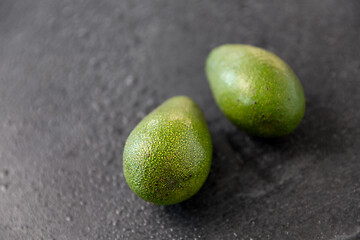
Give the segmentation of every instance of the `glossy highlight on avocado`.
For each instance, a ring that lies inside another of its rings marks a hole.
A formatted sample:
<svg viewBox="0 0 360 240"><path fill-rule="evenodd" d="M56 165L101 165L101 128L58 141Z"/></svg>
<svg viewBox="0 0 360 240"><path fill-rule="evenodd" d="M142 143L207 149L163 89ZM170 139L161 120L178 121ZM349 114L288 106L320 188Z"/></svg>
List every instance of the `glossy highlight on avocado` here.
<svg viewBox="0 0 360 240"><path fill-rule="evenodd" d="M123 155L123 167L124 175L129 186L138 196L147 201L160 205L169 205L179 203L193 196L203 185L210 171L212 156L212 144L211 137L206 122L200 109L194 101L187 97L183 96L177 96L168 100L161 105L144 118L135 128L131 133L126 142Z"/></svg>
<svg viewBox="0 0 360 240"><path fill-rule="evenodd" d="M229 120L241 129L252 135L263 137L277 137L286 135L292 132L299 124L303 117L305 109L305 99L302 85L293 71L286 63L274 54L266 50L254 46L238 44L226 44L213 49L208 57L206 64L206 73L212 92L219 107Z"/></svg>

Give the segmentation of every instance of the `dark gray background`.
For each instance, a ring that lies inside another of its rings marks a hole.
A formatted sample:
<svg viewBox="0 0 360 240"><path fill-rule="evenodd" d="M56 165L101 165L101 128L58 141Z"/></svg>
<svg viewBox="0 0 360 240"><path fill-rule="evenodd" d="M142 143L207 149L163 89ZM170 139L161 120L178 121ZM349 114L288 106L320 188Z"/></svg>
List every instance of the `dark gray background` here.
<svg viewBox="0 0 360 240"><path fill-rule="evenodd" d="M193 0L61 0L38 0L31 1L0 0L0 239L220 239L304 239L351 240L360 239L360 131L359 127L360 77L360 0L247 1ZM168 98L179 94L191 96L204 111L213 138L214 158L210 176L201 191L189 200L178 205L162 207L149 204L135 196L127 186L122 173L122 149L127 136L137 123L149 112ZM299 128L290 136L274 140L264 140L250 137L233 127L215 105L204 72L204 62L210 50L216 46L227 42L252 44L272 51L290 64L303 84L307 100L306 114Z"/></svg>

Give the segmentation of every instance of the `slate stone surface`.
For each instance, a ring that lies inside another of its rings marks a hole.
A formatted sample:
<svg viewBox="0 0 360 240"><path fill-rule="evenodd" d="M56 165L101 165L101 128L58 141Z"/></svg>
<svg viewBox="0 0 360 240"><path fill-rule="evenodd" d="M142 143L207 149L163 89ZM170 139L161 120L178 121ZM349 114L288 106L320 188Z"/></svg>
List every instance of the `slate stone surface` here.
<svg viewBox="0 0 360 240"><path fill-rule="evenodd" d="M196 1L144 0L36 0L32 1L2 0L0 4L0 239L238 239L304 239L351 240L360 239L360 110L360 2L356 0L251 1L217 0ZM201 191L191 199L178 205L162 207L146 203L132 193L125 182L122 172L122 150L126 138L135 125L149 112L168 98L179 94L190 96L201 106L207 119L214 143L214 157L210 176ZM291 65L303 84L307 100L306 114L299 128L288 137L272 140L253 138L238 130L225 119L214 102L204 74L204 60L213 47L227 42L252 44L273 51Z"/></svg>

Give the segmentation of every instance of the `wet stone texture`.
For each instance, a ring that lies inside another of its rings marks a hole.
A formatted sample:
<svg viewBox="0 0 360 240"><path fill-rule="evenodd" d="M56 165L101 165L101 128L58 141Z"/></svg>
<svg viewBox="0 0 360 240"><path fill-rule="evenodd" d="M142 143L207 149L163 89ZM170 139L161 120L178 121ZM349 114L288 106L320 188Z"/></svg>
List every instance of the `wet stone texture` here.
<svg viewBox="0 0 360 240"><path fill-rule="evenodd" d="M1 0L0 5L0 240L27 239L238 239L352 240L360 239L360 116L359 112L360 92L360 2L356 0L253 1L217 0L197 1L87 0L37 1ZM146 203L132 193L125 182L122 171L122 151L127 136L137 123L155 107L168 98L179 94L191 96L204 111L213 138L214 148L213 164L209 178L199 193L189 200L178 205L162 207ZM303 84L307 100L306 114L299 128L290 136L274 140L265 140L251 137L233 127L223 116L214 102L204 74L204 60L213 47L226 42L252 44L273 51L291 65Z"/></svg>

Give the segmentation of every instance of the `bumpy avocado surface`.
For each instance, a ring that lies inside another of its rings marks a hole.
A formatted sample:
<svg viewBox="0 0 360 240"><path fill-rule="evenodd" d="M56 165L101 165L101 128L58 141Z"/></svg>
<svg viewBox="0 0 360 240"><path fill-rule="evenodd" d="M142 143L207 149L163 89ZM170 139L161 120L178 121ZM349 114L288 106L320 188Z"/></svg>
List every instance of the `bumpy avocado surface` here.
<svg viewBox="0 0 360 240"><path fill-rule="evenodd" d="M131 133L126 142L123 155L123 169L126 180L130 187L138 196L147 201L160 205L166 205L175 204L185 200L196 194L206 180L210 170L212 158L212 146L211 137L206 122L200 109L194 101L187 97L179 96L169 99L153 111L142 120Z"/></svg>
<svg viewBox="0 0 360 240"><path fill-rule="evenodd" d="M263 137L277 137L286 135L292 132L299 124L304 114L305 108L305 99L302 85L290 67L282 60L271 52L254 46L237 44L227 44L218 47L211 51L206 62L206 72L209 83L217 104L228 119L241 129L252 135Z"/></svg>

